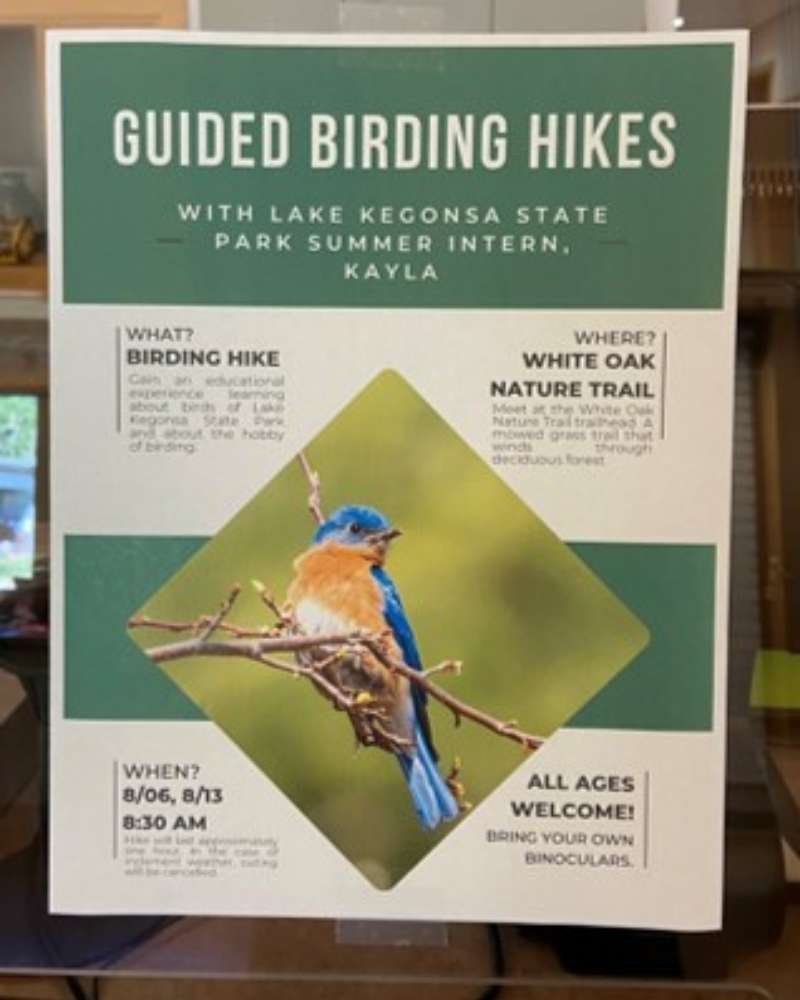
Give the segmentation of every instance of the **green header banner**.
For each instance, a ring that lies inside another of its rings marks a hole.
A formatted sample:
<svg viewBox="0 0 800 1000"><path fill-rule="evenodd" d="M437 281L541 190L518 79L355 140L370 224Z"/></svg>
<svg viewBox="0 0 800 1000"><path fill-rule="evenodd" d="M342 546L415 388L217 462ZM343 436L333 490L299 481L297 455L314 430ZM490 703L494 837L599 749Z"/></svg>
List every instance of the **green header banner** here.
<svg viewBox="0 0 800 1000"><path fill-rule="evenodd" d="M107 303L370 307L715 309L722 307L733 44L581 47L273 46L79 42L61 46L65 303Z"/></svg>

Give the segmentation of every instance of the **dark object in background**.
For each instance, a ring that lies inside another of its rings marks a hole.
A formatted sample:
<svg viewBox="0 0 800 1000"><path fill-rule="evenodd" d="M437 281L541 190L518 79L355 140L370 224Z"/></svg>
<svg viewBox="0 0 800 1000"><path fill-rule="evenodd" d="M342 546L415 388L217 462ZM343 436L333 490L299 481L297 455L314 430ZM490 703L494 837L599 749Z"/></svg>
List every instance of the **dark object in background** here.
<svg viewBox="0 0 800 1000"><path fill-rule="evenodd" d="M28 846L0 862L0 968L77 968L108 965L118 960L177 918L155 916L113 917L52 916L48 911L48 812L47 803L48 767L48 661L46 636L0 637L0 664L20 678L28 697L29 741L39 740L42 765L40 829Z"/></svg>
<svg viewBox="0 0 800 1000"><path fill-rule="evenodd" d="M0 862L0 898L4 899L0 912L0 968L80 969L88 966L103 967L117 961L175 919L162 917L87 917L55 916L47 912L46 838L40 832L29 847Z"/></svg>

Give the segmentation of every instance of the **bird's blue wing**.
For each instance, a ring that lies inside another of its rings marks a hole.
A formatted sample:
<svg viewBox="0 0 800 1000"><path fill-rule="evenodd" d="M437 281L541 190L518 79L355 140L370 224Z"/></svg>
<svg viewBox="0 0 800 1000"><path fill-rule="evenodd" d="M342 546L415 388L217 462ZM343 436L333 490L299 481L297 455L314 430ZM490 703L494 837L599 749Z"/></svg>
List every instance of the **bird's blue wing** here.
<svg viewBox="0 0 800 1000"><path fill-rule="evenodd" d="M372 573L382 592L384 604L383 609L385 619L402 652L405 663L416 670L422 670L422 663L412 628L409 622L398 591L392 579L381 566L372 566ZM432 740L430 724L426 707L427 696L424 690L417 684L412 684L412 694L416 715L434 757L438 759Z"/></svg>
<svg viewBox="0 0 800 1000"><path fill-rule="evenodd" d="M373 565L372 574L380 586L384 603L384 617L401 649L406 664L416 669L421 669L422 665L413 631L407 617L399 594L393 581L382 567Z"/></svg>

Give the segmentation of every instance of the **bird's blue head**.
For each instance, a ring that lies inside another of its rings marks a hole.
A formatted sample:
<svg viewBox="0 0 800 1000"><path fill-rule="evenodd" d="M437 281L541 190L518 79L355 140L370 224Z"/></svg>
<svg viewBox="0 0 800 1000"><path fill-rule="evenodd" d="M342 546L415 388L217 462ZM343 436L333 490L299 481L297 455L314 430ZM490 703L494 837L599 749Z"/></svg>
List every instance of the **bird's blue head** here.
<svg viewBox="0 0 800 1000"><path fill-rule="evenodd" d="M366 546L382 558L390 541L402 533L393 527L387 517L373 507L359 505L345 505L334 511L316 531L313 538L314 543L333 542L346 545L359 546Z"/></svg>

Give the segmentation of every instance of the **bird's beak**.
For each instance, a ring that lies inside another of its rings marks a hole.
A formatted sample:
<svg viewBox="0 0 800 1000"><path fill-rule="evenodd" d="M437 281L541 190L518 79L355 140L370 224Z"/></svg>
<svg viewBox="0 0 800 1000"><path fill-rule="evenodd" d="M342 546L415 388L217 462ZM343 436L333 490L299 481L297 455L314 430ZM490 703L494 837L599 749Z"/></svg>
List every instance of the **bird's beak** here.
<svg viewBox="0 0 800 1000"><path fill-rule="evenodd" d="M387 543L393 539L402 535L402 531L393 527L374 532L370 537L371 541Z"/></svg>

